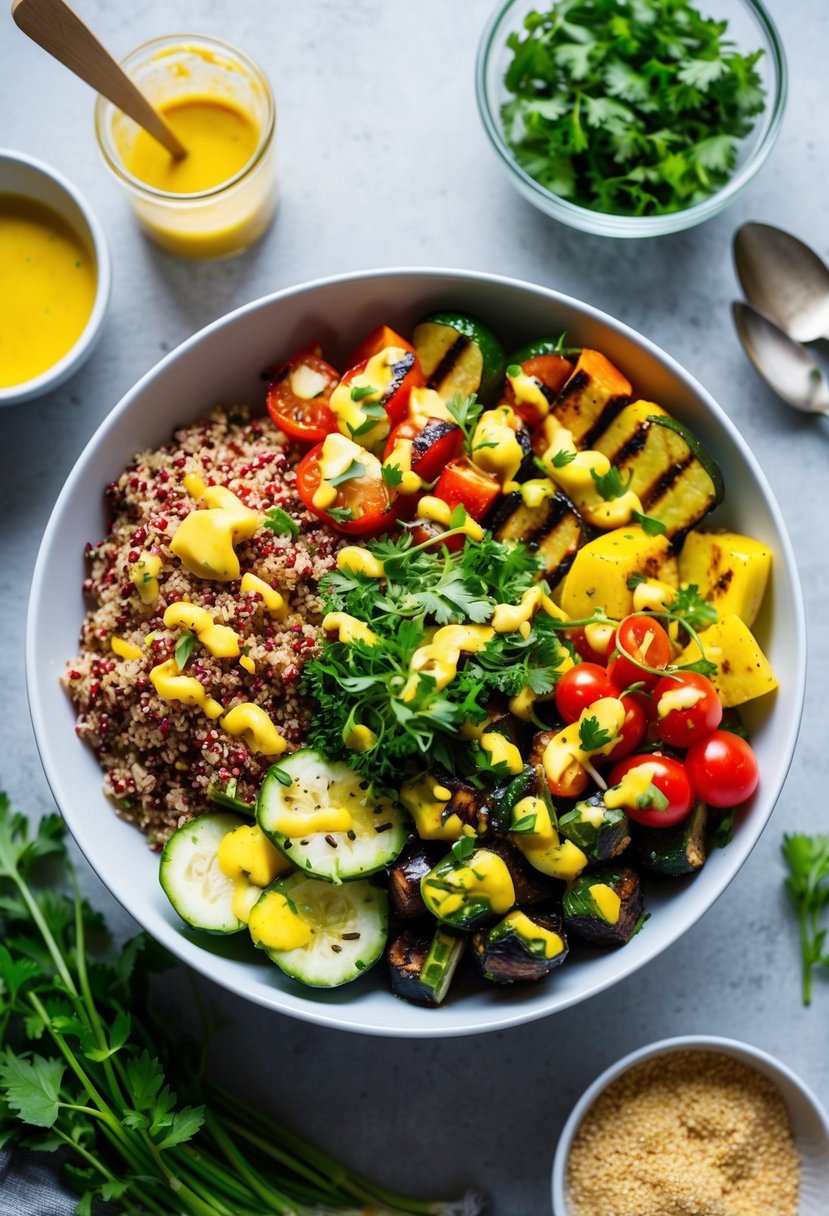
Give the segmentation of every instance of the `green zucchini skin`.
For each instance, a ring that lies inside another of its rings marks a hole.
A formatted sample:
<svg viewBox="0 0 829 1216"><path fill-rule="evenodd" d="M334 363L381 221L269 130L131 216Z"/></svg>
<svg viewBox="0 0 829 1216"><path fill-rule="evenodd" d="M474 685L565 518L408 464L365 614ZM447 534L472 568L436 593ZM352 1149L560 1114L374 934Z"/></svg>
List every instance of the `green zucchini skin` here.
<svg viewBox="0 0 829 1216"><path fill-rule="evenodd" d="M229 812L214 812L198 816L179 827L168 839L161 854L159 869L160 884L171 904L182 920L192 928L214 935L228 935L240 932L247 926L233 911L234 883L222 873L218 863L218 849L223 837L246 822L238 816Z"/></svg>
<svg viewBox="0 0 829 1216"><path fill-rule="evenodd" d="M433 1007L440 1006L446 996L468 940L466 936L434 923L409 926L390 943L386 952L392 990L395 995L411 1003Z"/></svg>
<svg viewBox="0 0 829 1216"><path fill-rule="evenodd" d="M520 365L533 358L552 354L559 355L564 358L571 358L578 354L579 348L573 347L568 347L563 344L564 334L558 338L546 337L535 340L522 346L513 352L507 359L507 366Z"/></svg>
<svg viewBox="0 0 829 1216"><path fill-rule="evenodd" d="M504 349L499 339L487 325L478 319L460 312L444 310L427 315L419 322L414 332L414 345L419 355L418 330L421 325L436 325L445 326L456 332L458 339L449 351L462 356L463 349L472 343L481 351L482 367L479 385L474 389L480 401L487 405L495 403L504 381L506 362ZM445 376L439 367L424 369L428 385L440 391Z"/></svg>
<svg viewBox="0 0 829 1216"><path fill-rule="evenodd" d="M706 803L698 802L684 821L671 828L647 828L636 830L636 856L640 864L650 871L672 877L679 877L695 873L703 867L708 855L707 837L709 818L709 812Z"/></svg>
<svg viewBox="0 0 829 1216"><path fill-rule="evenodd" d="M625 945L635 932L644 908L640 880L635 871L629 868L604 867L583 873L569 888L563 897L563 909L565 928L576 936L592 944L605 947ZM621 904L618 919L614 925L605 919L590 894L590 887L601 883L612 888L620 898Z"/></svg>
<svg viewBox="0 0 829 1216"><path fill-rule="evenodd" d="M631 842L629 819L622 809L605 807L601 793L597 792L588 799L578 802L573 809L559 818L559 833L583 850L591 862L608 861L622 854ZM601 811L602 819L598 825L593 823L590 811Z"/></svg>

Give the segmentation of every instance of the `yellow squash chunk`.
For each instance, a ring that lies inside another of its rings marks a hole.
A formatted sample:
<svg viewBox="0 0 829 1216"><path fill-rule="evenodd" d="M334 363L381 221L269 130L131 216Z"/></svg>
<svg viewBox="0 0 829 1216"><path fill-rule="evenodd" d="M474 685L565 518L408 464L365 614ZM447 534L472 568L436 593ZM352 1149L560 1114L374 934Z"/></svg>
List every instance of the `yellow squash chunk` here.
<svg viewBox="0 0 829 1216"><path fill-rule="evenodd" d="M696 584L702 596L717 609L720 620L732 614L738 616L750 629L761 606L771 566L771 552L763 543L752 538L730 532L707 533L692 531L686 538L679 561L679 573L682 584Z"/></svg>
<svg viewBox="0 0 829 1216"><path fill-rule="evenodd" d="M637 572L648 578L658 578L672 586L678 585L677 560L671 555L669 541L662 535L650 536L638 525L628 525L601 535L580 549L563 583L561 594L561 608L571 620L588 617L600 606L613 619L620 619L633 611L633 593L627 581Z"/></svg>
<svg viewBox="0 0 829 1216"><path fill-rule="evenodd" d="M717 671L710 676L724 707L735 707L773 690L779 684L769 663L748 627L737 615L728 615L699 634L706 658L717 665ZM692 641L677 659L679 665L696 661L700 658L698 646Z"/></svg>

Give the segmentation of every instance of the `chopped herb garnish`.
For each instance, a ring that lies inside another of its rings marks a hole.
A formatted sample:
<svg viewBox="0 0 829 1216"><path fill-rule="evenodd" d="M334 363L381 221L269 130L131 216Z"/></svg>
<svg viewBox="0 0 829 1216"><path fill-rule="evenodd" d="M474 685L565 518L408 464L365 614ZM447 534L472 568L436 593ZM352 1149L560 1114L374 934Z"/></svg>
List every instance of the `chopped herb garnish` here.
<svg viewBox="0 0 829 1216"><path fill-rule="evenodd" d="M602 475L597 474L593 468L590 473L599 494L606 502L622 497L628 490L632 479L632 470L628 471L626 482L617 468L612 465L608 472Z"/></svg>
<svg viewBox="0 0 829 1216"><path fill-rule="evenodd" d="M632 516L648 536L663 535L666 531L666 526L661 520L638 511L634 510Z"/></svg>
<svg viewBox="0 0 829 1216"><path fill-rule="evenodd" d="M576 451L569 451L565 449L561 449L554 454L551 460L553 468L562 468L567 466L575 460L577 455Z"/></svg>
<svg viewBox="0 0 829 1216"><path fill-rule="evenodd" d="M337 507L326 508L325 513L334 520L339 523L349 522L355 519L355 514L352 508L348 507L338 508Z"/></svg>
<svg viewBox="0 0 829 1216"><path fill-rule="evenodd" d="M466 395L457 392L445 403L448 413L463 432L465 452L470 455L472 448L472 441L477 424L483 410L483 405L477 399L476 394Z"/></svg>
<svg viewBox="0 0 829 1216"><path fill-rule="evenodd" d="M521 375L523 370L519 364L511 364L506 369L506 375L510 378L515 378Z"/></svg>
<svg viewBox="0 0 829 1216"><path fill-rule="evenodd" d="M380 390L373 386L369 385L360 386L352 385L350 392L351 400L355 402L361 402L373 395L377 394Z"/></svg>
<svg viewBox="0 0 829 1216"><path fill-rule="evenodd" d="M468 864L475 850L475 838L471 836L462 836L459 840L455 841L451 847L450 854L454 868L460 868Z"/></svg>
<svg viewBox="0 0 829 1216"><path fill-rule="evenodd" d="M636 806L641 809L650 809L658 811L665 811L670 804L668 797L651 781L646 790L636 798Z"/></svg>
<svg viewBox="0 0 829 1216"><path fill-rule="evenodd" d="M586 752L595 752L611 741L611 733L607 728L602 728L596 716L589 716L581 720L579 727L579 738L582 749Z"/></svg>
<svg viewBox="0 0 829 1216"><path fill-rule="evenodd" d="M626 583L627 588L632 591L636 589L640 585L647 582L646 576L640 572L635 572L627 578Z"/></svg>
<svg viewBox="0 0 829 1216"><path fill-rule="evenodd" d="M366 466L361 462L357 460L352 460L348 467L341 473L332 477L326 477L325 480L329 486L336 487L348 481L365 476L366 470Z"/></svg>
<svg viewBox="0 0 829 1216"><path fill-rule="evenodd" d="M299 534L300 528L296 521L283 509L279 507L272 507L267 512L262 525L277 535L288 535L295 539Z"/></svg>
<svg viewBox="0 0 829 1216"><path fill-rule="evenodd" d="M510 825L509 832L516 834L532 833L536 831L537 815L533 813L522 816L515 822Z"/></svg>
<svg viewBox="0 0 829 1216"><path fill-rule="evenodd" d="M175 662L180 671L184 670L194 651L196 644L196 636L193 632L187 631L177 640L174 651Z"/></svg>
<svg viewBox="0 0 829 1216"><path fill-rule="evenodd" d="M383 481L389 488L393 488L401 484L403 477L403 473L399 466L395 464L383 464L381 470Z"/></svg>
<svg viewBox="0 0 829 1216"><path fill-rule="evenodd" d="M717 621L718 615L716 608L703 599L696 584L689 584L688 586L679 588L670 604L670 610L673 616L697 629L703 628Z"/></svg>

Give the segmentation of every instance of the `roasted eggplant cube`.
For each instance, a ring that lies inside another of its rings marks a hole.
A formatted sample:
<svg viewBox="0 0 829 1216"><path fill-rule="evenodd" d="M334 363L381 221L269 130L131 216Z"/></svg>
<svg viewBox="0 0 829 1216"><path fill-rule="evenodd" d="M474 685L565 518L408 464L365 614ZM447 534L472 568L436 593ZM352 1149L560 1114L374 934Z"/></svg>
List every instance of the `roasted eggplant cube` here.
<svg viewBox="0 0 829 1216"><path fill-rule="evenodd" d="M433 772L424 772L404 782L400 791L400 801L411 816L421 839L450 841L458 839L465 827L471 827L477 835L483 835L489 828L490 811L486 794L476 787L436 767Z"/></svg>
<svg viewBox="0 0 829 1216"><path fill-rule="evenodd" d="M486 979L499 984L539 981L562 964L568 955L568 945L563 929L561 917L554 913L529 915L517 909L490 929L477 931L472 938L473 955Z"/></svg>
<svg viewBox="0 0 829 1216"><path fill-rule="evenodd" d="M497 539L506 543L523 541L542 562L542 571L552 587L568 572L578 550L588 538L588 531L584 521L570 500L560 493L536 506L527 506L518 491L499 497L486 519L486 525Z"/></svg>
<svg viewBox="0 0 829 1216"><path fill-rule="evenodd" d="M421 925L408 927L388 945L386 955L393 994L413 1003L435 1007L442 1003L450 985L467 940L464 936L440 926Z"/></svg>
<svg viewBox="0 0 829 1216"><path fill-rule="evenodd" d="M552 901L559 901L562 888L560 881L545 875L531 865L516 846L507 840L497 838L488 842L487 848L500 857L506 866L513 884L517 904L524 908Z"/></svg>
<svg viewBox="0 0 829 1216"><path fill-rule="evenodd" d="M643 902L638 874L628 868L604 868L581 875L564 894L563 905L565 929L582 939L598 946L615 946L627 943L636 929L643 910Z"/></svg>
<svg viewBox="0 0 829 1216"><path fill-rule="evenodd" d="M622 854L630 843L629 819L621 808L607 808L600 792L587 799L577 802L574 808L559 818L559 834L576 845L587 855L591 862L607 861Z"/></svg>
<svg viewBox="0 0 829 1216"><path fill-rule="evenodd" d="M412 921L424 917L427 913L421 894L420 885L422 880L439 858L440 846L430 848L420 841L412 841L389 870L389 893L392 911L399 920Z"/></svg>
<svg viewBox="0 0 829 1216"><path fill-rule="evenodd" d="M676 877L694 873L703 867L708 853L706 836L709 817L708 807L704 802L698 802L686 819L671 828L637 828L635 840L637 857L642 866L651 871L668 876Z"/></svg>
<svg viewBox="0 0 829 1216"><path fill-rule="evenodd" d="M549 792L542 768L538 765L528 765L509 782L492 792L490 799L492 807L491 826L496 833L504 835L510 831L513 825L513 813L515 806L525 797L541 797L546 801L549 796Z"/></svg>

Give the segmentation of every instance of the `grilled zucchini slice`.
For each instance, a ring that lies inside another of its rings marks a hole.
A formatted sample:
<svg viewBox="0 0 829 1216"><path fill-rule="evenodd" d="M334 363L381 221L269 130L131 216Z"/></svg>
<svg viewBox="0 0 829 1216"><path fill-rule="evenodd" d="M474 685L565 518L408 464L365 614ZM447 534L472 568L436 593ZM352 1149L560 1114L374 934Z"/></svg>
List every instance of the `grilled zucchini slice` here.
<svg viewBox="0 0 829 1216"><path fill-rule="evenodd" d="M638 859L644 867L651 871L673 877L695 873L702 868L708 854L707 833L709 813L705 802L698 802L686 819L672 828L649 828L636 830L636 850Z"/></svg>
<svg viewBox="0 0 829 1216"><path fill-rule="evenodd" d="M445 997L465 947L468 938L443 926L414 926L406 928L388 947L386 957L389 968L392 991L398 996L413 1003L434 1007L440 1005Z"/></svg>
<svg viewBox="0 0 829 1216"><path fill-rule="evenodd" d="M467 395L475 393L484 404L493 404L503 384L505 369L505 353L500 341L488 327L478 320L467 315L451 312L439 312L427 316L414 329L413 342L428 387L438 392L445 401L457 392Z"/></svg>
<svg viewBox="0 0 829 1216"><path fill-rule="evenodd" d="M630 478L630 488L639 496L644 512L665 524L665 535L673 540L676 548L687 533L722 500L724 492L723 480L718 466L687 428L654 403L640 400L625 407L595 442L595 450L604 453L626 480Z"/></svg>
<svg viewBox="0 0 829 1216"><path fill-rule="evenodd" d="M520 492L514 491L498 499L486 522L496 539L507 542L523 541L541 560L543 573L552 586L567 573L579 549L587 539L587 528L581 516L568 498L560 493L536 506L530 507L525 504Z"/></svg>

